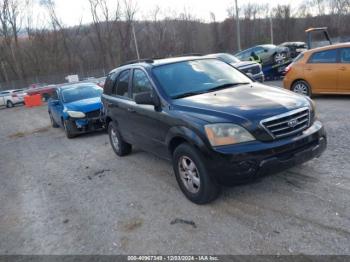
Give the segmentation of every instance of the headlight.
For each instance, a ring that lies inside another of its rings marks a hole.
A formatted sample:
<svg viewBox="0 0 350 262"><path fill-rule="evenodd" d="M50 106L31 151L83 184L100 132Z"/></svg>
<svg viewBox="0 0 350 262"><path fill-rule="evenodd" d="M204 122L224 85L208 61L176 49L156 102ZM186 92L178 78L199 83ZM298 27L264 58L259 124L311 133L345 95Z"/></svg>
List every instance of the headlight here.
<svg viewBox="0 0 350 262"><path fill-rule="evenodd" d="M311 115L313 118L313 119L317 119L316 105L315 103L311 98L307 97L307 98L309 101L310 105Z"/></svg>
<svg viewBox="0 0 350 262"><path fill-rule="evenodd" d="M76 111L67 111L67 113L70 117L75 118L84 118L85 116L86 115L82 112Z"/></svg>
<svg viewBox="0 0 350 262"><path fill-rule="evenodd" d="M218 146L234 144L251 141L255 140L255 139L247 130L242 127L238 125L225 123L221 123L223 124L210 124L205 126L205 128L206 134L212 146Z"/></svg>

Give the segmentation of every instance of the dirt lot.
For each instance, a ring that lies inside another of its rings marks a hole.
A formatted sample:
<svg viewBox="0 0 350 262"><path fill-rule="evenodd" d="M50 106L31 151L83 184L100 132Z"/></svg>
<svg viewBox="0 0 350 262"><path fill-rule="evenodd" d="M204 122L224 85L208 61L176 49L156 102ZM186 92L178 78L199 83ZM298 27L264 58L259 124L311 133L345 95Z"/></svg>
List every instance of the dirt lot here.
<svg viewBox="0 0 350 262"><path fill-rule="evenodd" d="M28 109L21 107L0 110L0 254L190 254L350 254L350 97L320 97L315 99L318 106L319 117L324 123L328 132L329 144L328 149L322 157L277 175L266 177L254 183L224 189L222 196L217 201L205 206L197 206L186 200L178 188L170 164L136 148L130 156L117 158L110 147L107 135L103 133L84 135L68 141L62 130L50 128L46 107ZM196 224L172 223L175 219L191 220Z"/></svg>

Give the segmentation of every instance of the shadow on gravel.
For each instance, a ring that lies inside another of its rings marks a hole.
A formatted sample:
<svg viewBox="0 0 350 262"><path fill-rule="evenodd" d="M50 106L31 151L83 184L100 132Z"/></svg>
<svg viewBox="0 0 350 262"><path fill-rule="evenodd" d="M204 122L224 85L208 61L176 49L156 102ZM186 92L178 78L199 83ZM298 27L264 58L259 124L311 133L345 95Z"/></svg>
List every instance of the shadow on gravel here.
<svg viewBox="0 0 350 262"><path fill-rule="evenodd" d="M24 137L30 135L39 133L43 133L49 131L50 127L51 126L47 126L47 127L38 128L33 130L34 131L20 132L22 131L14 133L8 136L8 138L13 139Z"/></svg>
<svg viewBox="0 0 350 262"><path fill-rule="evenodd" d="M100 130L102 131L98 131L86 133L81 134L73 138L73 140L76 140L89 139L89 138L101 135L107 135L106 131L104 130ZM62 132L64 132L63 130L62 128Z"/></svg>

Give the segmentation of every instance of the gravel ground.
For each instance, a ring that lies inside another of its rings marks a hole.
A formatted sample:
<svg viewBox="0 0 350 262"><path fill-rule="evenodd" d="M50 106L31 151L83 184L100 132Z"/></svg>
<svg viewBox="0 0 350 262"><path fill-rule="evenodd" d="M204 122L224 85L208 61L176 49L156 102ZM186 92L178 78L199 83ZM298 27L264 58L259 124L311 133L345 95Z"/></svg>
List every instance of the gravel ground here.
<svg viewBox="0 0 350 262"><path fill-rule="evenodd" d="M65 137L63 130L50 128L46 107L32 108L17 107L0 111L0 254L188 254L350 254L350 112L350 97L316 97L319 117L324 123L328 132L329 146L324 155L303 165L273 176L269 176L253 183L224 189L220 198L209 205L198 206L188 201L178 189L170 163L136 149L128 157L118 158L113 152L105 133L88 134L69 140ZM194 223L172 223L176 219L183 219Z"/></svg>

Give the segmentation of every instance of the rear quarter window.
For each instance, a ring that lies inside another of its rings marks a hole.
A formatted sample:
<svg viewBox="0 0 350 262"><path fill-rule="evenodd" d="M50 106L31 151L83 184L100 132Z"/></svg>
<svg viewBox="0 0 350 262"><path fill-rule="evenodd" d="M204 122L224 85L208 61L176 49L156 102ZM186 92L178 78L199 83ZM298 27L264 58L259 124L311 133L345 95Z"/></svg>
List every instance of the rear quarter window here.
<svg viewBox="0 0 350 262"><path fill-rule="evenodd" d="M293 63L296 63L304 58L304 54L299 54L293 61Z"/></svg>

